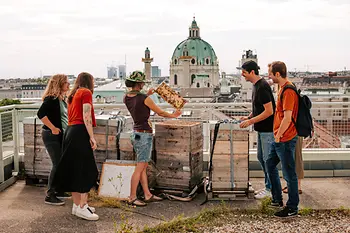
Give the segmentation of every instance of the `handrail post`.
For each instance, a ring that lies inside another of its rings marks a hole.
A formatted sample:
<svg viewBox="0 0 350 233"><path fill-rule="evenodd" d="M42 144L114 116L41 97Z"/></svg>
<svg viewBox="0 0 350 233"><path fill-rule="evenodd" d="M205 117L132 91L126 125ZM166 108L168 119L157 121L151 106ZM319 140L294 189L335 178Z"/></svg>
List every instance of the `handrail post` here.
<svg viewBox="0 0 350 233"><path fill-rule="evenodd" d="M2 115L0 112L0 183L4 182L5 181L4 172L4 158L3 153L2 136Z"/></svg>
<svg viewBox="0 0 350 233"><path fill-rule="evenodd" d="M15 108L13 108L12 113L12 123L13 133L14 151L14 172L19 172L19 135L18 128L19 130L18 123L19 125L18 118L18 110Z"/></svg>

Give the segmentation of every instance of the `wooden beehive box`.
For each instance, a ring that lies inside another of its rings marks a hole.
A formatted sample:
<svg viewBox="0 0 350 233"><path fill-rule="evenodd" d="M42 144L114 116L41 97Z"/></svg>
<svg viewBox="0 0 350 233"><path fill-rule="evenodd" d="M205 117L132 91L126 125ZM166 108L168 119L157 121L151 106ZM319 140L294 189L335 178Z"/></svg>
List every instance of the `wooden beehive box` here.
<svg viewBox="0 0 350 233"><path fill-rule="evenodd" d="M212 187L213 191L236 190L247 190L249 187L249 131L246 129L240 129L238 124L225 123L227 124L221 124L218 133L212 161L213 168L212 173ZM211 146L213 141L215 124L210 124L211 138Z"/></svg>
<svg viewBox="0 0 350 233"><path fill-rule="evenodd" d="M41 133L43 124L40 120L33 117L27 118L23 121L24 126L24 163L26 175L29 178L34 178L47 179L51 170L52 166L51 160L42 141ZM97 115L97 127L94 127L94 134L97 144L97 149L94 153L96 162L99 172L101 172L103 162L104 162L108 159L117 159L117 133L121 130L117 120L112 120L100 119Z"/></svg>
<svg viewBox="0 0 350 233"><path fill-rule="evenodd" d="M47 179L51 170L52 164L51 160L47 152L43 142L41 134L42 130L42 122L38 119L33 117L24 119L23 123L24 137L24 163L26 176L34 178Z"/></svg>
<svg viewBox="0 0 350 233"><path fill-rule="evenodd" d="M184 190L190 190L192 187L200 182L203 175L203 127L202 123L181 121L174 120L155 124L155 138L156 160L156 166L160 173L157 179L157 183L158 187L167 188L172 188Z"/></svg>

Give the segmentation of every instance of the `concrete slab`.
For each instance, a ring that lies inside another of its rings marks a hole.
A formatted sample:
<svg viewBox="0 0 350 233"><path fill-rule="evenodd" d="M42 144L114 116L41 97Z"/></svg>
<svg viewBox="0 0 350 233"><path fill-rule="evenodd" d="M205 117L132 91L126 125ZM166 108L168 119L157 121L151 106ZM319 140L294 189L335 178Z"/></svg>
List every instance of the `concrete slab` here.
<svg viewBox="0 0 350 233"><path fill-rule="evenodd" d="M164 220L170 220L179 215L190 216L196 214L203 208L209 208L218 204L218 202L210 202L202 206L200 205L204 199L204 195L199 195L191 202L164 201L159 203L151 203L148 207L132 209L133 212L111 208L97 208L97 213L100 217L100 220L96 222L91 222L83 220L71 215L71 208L72 204L69 199L64 206L57 207L44 204L45 188L41 187L26 186L23 181L17 181L17 183L0 193L0 232L9 233L15 232L32 233L50 232L51 233L58 232L63 233L74 232L78 233L85 232L96 232L100 233L115 232L115 227L125 222L125 218L135 229L138 227L142 229L145 226L154 226L160 223ZM302 180L303 194L300 196L301 200L301 206L317 209L332 209L342 207L350 208L350 178L314 178ZM253 201L235 201L230 203L233 207L240 208L258 208L259 201L251 200ZM263 187L263 179L252 179L253 188L257 189Z"/></svg>

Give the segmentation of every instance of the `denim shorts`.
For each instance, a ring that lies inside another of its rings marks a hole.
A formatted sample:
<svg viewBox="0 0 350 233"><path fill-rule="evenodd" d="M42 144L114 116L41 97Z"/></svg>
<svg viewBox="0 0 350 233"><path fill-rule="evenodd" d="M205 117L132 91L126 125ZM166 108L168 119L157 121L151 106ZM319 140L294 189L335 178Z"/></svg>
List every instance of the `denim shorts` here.
<svg viewBox="0 0 350 233"><path fill-rule="evenodd" d="M139 162L150 162L151 160L153 141L153 135L152 133L148 133L136 132L134 131L131 136L131 141L136 154L136 161Z"/></svg>

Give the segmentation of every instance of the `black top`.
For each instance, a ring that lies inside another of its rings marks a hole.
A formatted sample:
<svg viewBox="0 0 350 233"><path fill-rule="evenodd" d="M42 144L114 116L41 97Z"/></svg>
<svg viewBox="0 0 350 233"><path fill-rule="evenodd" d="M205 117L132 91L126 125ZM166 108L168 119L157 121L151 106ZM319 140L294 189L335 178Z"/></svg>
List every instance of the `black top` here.
<svg viewBox="0 0 350 233"><path fill-rule="evenodd" d="M50 96L46 96L42 104L37 113L38 118L41 119L46 116L47 116L50 121L53 125L61 130L61 132L63 132L62 128L61 117L60 107L59 98L57 98ZM42 127L45 129L50 129L45 125Z"/></svg>
<svg viewBox="0 0 350 233"><path fill-rule="evenodd" d="M271 88L267 82L263 79L258 80L253 87L252 98L253 117L260 115L265 109L263 105L272 102L274 112L276 107L275 102ZM254 130L260 132L273 132L273 127L274 115L271 115L271 116L260 122L254 124Z"/></svg>
<svg viewBox="0 0 350 233"><path fill-rule="evenodd" d="M127 97L129 96L125 95L124 100L124 102L132 117L134 122L134 129L137 130L152 130L152 126L149 120L150 116L150 109L144 102L145 100L148 96L144 94L138 93L137 95L132 97Z"/></svg>

